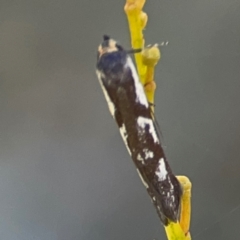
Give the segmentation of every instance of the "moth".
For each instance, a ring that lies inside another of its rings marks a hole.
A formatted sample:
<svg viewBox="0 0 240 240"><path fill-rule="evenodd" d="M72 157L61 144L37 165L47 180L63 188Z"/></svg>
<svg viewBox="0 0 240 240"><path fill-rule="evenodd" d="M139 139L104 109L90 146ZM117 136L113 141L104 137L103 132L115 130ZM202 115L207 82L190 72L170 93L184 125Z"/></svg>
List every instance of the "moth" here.
<svg viewBox="0 0 240 240"><path fill-rule="evenodd" d="M147 191L150 196L160 218L164 225L168 225L170 220L176 222L178 219L180 204L180 199L182 192L180 184L172 172L165 156L151 109L151 107L147 100L143 87L140 81L135 67L129 53L139 52L141 50L133 50L127 51L117 42L108 36L103 36L103 42L98 46L97 58L96 73L106 99L111 114L117 124L126 147L136 167L138 173Z"/></svg>

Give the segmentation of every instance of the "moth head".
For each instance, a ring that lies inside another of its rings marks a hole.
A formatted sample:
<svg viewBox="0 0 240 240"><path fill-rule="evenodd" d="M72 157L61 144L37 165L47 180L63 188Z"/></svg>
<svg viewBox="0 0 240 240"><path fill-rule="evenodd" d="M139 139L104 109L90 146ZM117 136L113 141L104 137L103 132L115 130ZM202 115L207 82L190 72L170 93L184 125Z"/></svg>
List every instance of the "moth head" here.
<svg viewBox="0 0 240 240"><path fill-rule="evenodd" d="M99 45L98 50L98 58L100 58L103 54L108 53L120 51L124 51L123 50L122 46L118 44L115 40L111 38L107 35L104 35L103 38L103 42Z"/></svg>

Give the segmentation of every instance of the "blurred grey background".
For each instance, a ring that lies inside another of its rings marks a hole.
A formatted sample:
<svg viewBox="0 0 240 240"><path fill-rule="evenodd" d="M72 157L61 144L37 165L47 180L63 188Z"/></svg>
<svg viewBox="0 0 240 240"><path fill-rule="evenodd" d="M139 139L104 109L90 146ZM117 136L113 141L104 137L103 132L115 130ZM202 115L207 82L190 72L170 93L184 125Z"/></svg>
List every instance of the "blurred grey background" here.
<svg viewBox="0 0 240 240"><path fill-rule="evenodd" d="M166 239L162 226L124 146L115 123L110 116L103 94L95 75L96 51L103 34L109 34L129 49L130 43L127 21L123 9L125 1L53 0L0 0L0 240L7 240L131 240L141 240ZM147 0L144 10L150 15L145 34L147 44L165 41L169 41L169 46L161 48L162 58L156 70L157 91L156 96L156 115L162 131L167 156L175 174L189 176L193 184L191 233L194 239L214 240L239 239L240 231L240 152L240 107L240 0L205 0L201 1L177 0Z"/></svg>

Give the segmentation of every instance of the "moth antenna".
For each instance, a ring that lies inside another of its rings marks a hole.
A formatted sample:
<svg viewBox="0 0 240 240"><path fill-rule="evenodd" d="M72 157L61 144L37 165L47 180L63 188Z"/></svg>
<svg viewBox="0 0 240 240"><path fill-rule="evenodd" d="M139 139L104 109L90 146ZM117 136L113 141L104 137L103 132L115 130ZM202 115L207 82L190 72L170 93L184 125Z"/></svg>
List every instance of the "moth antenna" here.
<svg viewBox="0 0 240 240"><path fill-rule="evenodd" d="M150 48L155 47L159 48L157 47L162 46L160 43L160 45L157 43L153 44L150 44L145 47L146 48Z"/></svg>
<svg viewBox="0 0 240 240"><path fill-rule="evenodd" d="M142 48L138 48L140 49L132 49L125 51L129 54L139 53L142 52Z"/></svg>
<svg viewBox="0 0 240 240"><path fill-rule="evenodd" d="M165 41L161 42L160 44L157 44L162 47L164 46L164 47L168 46L169 42L170 41L167 41L163 42Z"/></svg>

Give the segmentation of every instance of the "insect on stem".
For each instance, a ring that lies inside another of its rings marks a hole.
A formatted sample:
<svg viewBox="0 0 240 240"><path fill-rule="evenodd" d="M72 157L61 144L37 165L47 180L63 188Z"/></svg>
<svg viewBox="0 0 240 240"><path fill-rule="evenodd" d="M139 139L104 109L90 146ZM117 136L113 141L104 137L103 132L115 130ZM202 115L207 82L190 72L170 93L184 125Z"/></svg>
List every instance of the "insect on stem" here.
<svg viewBox="0 0 240 240"><path fill-rule="evenodd" d="M170 222L178 222L180 199L182 192L179 182L172 172L164 153L152 112L151 107L146 97L142 84L140 83L138 75L132 60L129 55L129 53L141 52L141 49L135 49L127 51L120 45L116 41L105 35L98 49L97 69L96 72L101 86L108 104L109 109L112 116L116 121L124 142L135 165L138 173L151 198L153 203L162 222L166 227Z"/></svg>

